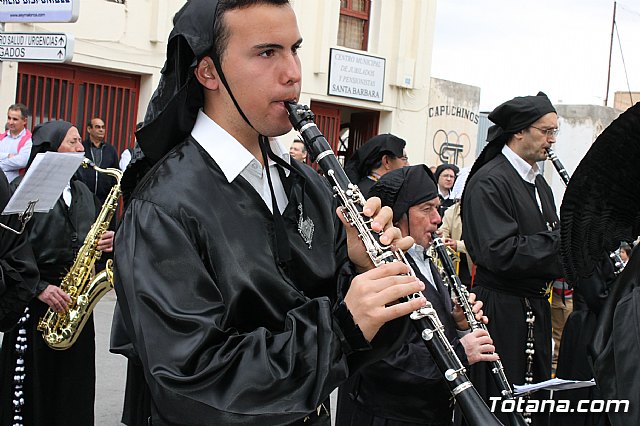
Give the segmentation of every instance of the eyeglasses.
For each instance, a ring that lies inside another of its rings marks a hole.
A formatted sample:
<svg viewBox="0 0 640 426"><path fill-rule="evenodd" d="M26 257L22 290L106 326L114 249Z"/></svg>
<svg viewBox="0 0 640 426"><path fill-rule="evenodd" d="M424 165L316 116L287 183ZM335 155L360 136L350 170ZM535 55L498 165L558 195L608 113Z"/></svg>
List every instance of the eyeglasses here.
<svg viewBox="0 0 640 426"><path fill-rule="evenodd" d="M553 138L557 137L559 130L558 128L544 129L533 126L529 126L542 132L548 137L553 137Z"/></svg>

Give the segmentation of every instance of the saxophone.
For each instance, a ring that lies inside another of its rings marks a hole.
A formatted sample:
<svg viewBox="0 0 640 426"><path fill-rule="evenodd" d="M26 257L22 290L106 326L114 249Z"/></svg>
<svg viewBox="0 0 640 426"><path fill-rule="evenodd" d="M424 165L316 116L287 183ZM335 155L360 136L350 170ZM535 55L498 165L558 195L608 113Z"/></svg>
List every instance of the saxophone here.
<svg viewBox="0 0 640 426"><path fill-rule="evenodd" d="M102 252L96 249L102 234L106 231L117 208L118 200L121 194L120 183L122 172L114 168L102 169L88 159L84 159L83 167L92 167L98 172L107 174L115 178L117 182L112 188L105 201L96 220L92 226L75 258L73 265L63 279L60 288L70 296L71 301L65 312L56 312L50 307L38 323L37 329L43 333L43 337L47 345L53 349L60 350L68 349L74 344L98 301L113 287L113 279L112 260L108 259L105 270L92 277L95 262L100 258Z"/></svg>

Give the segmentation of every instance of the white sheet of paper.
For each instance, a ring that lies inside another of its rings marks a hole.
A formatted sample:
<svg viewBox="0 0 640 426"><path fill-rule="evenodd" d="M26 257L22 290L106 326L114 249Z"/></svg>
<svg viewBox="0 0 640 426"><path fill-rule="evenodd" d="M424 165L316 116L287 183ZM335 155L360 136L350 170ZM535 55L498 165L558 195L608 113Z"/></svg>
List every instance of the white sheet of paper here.
<svg viewBox="0 0 640 426"><path fill-rule="evenodd" d="M518 395L539 390L562 390L575 389L585 387L595 386L595 380L593 379L588 381L568 380L556 378L537 383L528 385L514 385L514 394Z"/></svg>
<svg viewBox="0 0 640 426"><path fill-rule="evenodd" d="M36 155L26 174L2 213L2 215L21 213L25 212L30 201L38 200L35 206L35 212L47 212L53 207L71 178L85 158L83 153L69 153L47 152Z"/></svg>

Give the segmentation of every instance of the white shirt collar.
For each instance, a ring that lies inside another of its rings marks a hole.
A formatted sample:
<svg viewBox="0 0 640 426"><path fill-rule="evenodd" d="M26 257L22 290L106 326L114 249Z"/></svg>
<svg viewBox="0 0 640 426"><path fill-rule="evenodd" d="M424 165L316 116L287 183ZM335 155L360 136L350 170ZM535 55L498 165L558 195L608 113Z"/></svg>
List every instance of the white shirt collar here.
<svg viewBox="0 0 640 426"><path fill-rule="evenodd" d="M26 127L17 135L15 136L12 135L10 130L7 130L7 137L9 137L13 139L18 139L25 135L27 130Z"/></svg>
<svg viewBox="0 0 640 426"><path fill-rule="evenodd" d="M505 144L502 150L502 153L507 159L517 172L522 178L524 180L530 183L535 184L535 179L538 174L541 174L537 163L532 166L515 153L512 149Z"/></svg>
<svg viewBox="0 0 640 426"><path fill-rule="evenodd" d="M254 161L259 162L252 154L233 137L208 116L200 109L197 116L196 122L192 130L191 135L207 152L219 166L224 174L228 182L231 183L246 168ZM290 157L288 151L282 143L276 138L269 138L270 146L274 154L290 164ZM269 159L269 167L276 164L273 160ZM288 176L289 170L285 168L285 175Z"/></svg>
<svg viewBox="0 0 640 426"><path fill-rule="evenodd" d="M414 244L407 252L412 258L415 262L418 268L422 274L433 287L437 290L437 287L431 269L429 259L425 259L424 255L425 253L425 248L418 244Z"/></svg>
<svg viewBox="0 0 640 426"><path fill-rule="evenodd" d="M422 261L424 261L424 256L425 248L420 245L416 243L414 243L414 245L409 249L407 251L414 259L418 259Z"/></svg>

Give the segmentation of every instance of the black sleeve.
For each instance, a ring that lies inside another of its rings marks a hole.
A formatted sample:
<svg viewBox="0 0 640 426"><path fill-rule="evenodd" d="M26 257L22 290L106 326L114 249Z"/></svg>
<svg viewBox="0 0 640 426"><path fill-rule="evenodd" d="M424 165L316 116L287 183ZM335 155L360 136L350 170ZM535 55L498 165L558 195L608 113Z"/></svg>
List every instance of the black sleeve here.
<svg viewBox="0 0 640 426"><path fill-rule="evenodd" d="M14 326L23 313L25 308L34 296L39 277L38 271L31 247L27 239L26 231L19 235L0 227L0 331L6 331ZM4 209L11 195L11 191L3 172L0 175L0 212ZM18 231L21 225L16 215L0 216L0 223Z"/></svg>

